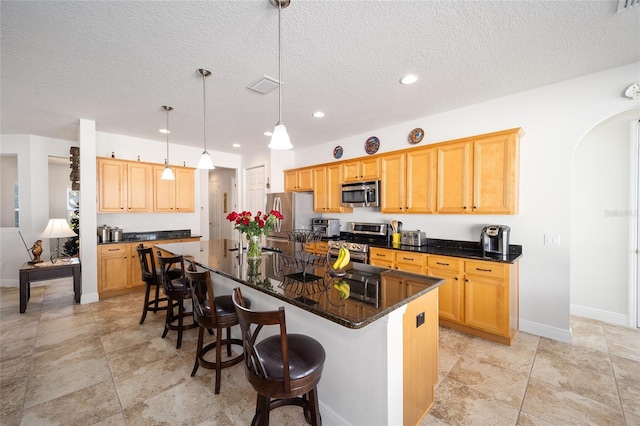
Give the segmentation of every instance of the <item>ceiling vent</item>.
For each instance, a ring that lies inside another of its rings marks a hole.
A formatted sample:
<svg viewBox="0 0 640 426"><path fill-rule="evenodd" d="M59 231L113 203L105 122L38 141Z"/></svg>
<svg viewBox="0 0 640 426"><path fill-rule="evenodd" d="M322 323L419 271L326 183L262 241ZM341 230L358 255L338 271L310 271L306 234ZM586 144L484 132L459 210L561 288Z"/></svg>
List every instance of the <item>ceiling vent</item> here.
<svg viewBox="0 0 640 426"><path fill-rule="evenodd" d="M631 8L640 4L640 0L618 0L618 7L617 11L618 13Z"/></svg>
<svg viewBox="0 0 640 426"><path fill-rule="evenodd" d="M264 77L253 84L246 87L251 90L252 90L261 94L266 94L278 88L279 82L277 79L264 75L262 76Z"/></svg>

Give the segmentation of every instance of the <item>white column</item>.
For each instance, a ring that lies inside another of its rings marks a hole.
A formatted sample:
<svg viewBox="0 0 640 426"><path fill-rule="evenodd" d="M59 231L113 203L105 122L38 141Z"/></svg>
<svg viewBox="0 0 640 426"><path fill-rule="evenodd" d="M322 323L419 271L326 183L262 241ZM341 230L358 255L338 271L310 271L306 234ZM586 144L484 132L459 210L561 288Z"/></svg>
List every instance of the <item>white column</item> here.
<svg viewBox="0 0 640 426"><path fill-rule="evenodd" d="M96 140L95 121L80 119L78 138L80 146L80 254L82 269L82 292L81 303L83 304L95 302L99 300L97 285L97 240L96 175Z"/></svg>

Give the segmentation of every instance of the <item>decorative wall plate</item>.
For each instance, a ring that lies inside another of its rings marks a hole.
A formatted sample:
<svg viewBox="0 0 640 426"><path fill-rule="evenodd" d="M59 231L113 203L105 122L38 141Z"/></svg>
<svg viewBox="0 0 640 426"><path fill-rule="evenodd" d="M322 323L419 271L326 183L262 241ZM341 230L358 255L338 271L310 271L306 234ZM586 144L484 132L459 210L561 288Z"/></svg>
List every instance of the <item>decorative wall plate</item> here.
<svg viewBox="0 0 640 426"><path fill-rule="evenodd" d="M333 154L334 158L338 159L342 157L343 153L343 148L340 146L336 146L333 151Z"/></svg>
<svg viewBox="0 0 640 426"><path fill-rule="evenodd" d="M365 150L369 155L374 154L378 151L380 144L378 137L372 136L365 142Z"/></svg>
<svg viewBox="0 0 640 426"><path fill-rule="evenodd" d="M423 138L424 137L424 133L423 129L419 128L415 128L409 133L408 138L408 142L411 144L416 144L420 142Z"/></svg>

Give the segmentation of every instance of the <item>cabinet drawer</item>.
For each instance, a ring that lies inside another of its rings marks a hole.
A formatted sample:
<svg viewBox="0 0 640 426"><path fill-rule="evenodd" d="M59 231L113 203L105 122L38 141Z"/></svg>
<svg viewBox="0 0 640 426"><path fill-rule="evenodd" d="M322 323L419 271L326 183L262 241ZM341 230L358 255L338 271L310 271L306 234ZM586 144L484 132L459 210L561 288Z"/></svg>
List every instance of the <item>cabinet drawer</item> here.
<svg viewBox="0 0 640 426"><path fill-rule="evenodd" d="M108 244L106 245L101 245L99 249L99 254L102 256L117 256L126 255L128 251L128 244Z"/></svg>
<svg viewBox="0 0 640 426"><path fill-rule="evenodd" d="M504 278L507 265L502 264L493 262L473 261L465 261L465 273L470 274L483 276L487 277L498 278Z"/></svg>
<svg viewBox="0 0 640 426"><path fill-rule="evenodd" d="M460 260L455 258L446 257L429 255L427 263L429 268L431 268L449 271L456 272L460 271Z"/></svg>
<svg viewBox="0 0 640 426"><path fill-rule="evenodd" d="M316 243L316 250L321 253L324 254L328 252L328 242L326 241L320 241Z"/></svg>
<svg viewBox="0 0 640 426"><path fill-rule="evenodd" d="M382 259L386 260L393 261L393 257L394 253L392 250L381 249L371 248L370 251L370 258L373 259Z"/></svg>

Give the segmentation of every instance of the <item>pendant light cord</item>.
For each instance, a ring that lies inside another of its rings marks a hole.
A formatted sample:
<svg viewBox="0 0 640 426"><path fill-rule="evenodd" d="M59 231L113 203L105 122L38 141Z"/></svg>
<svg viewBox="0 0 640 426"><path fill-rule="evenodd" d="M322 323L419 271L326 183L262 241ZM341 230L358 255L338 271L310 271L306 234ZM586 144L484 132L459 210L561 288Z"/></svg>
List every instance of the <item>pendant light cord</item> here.
<svg viewBox="0 0 640 426"><path fill-rule="evenodd" d="M203 135L204 153L208 152L207 151L206 142L206 86L205 79L206 81L206 76L205 72L202 73L203 85Z"/></svg>
<svg viewBox="0 0 640 426"><path fill-rule="evenodd" d="M167 155L166 162L166 166L169 167L169 132L170 134L169 127L169 111L170 111L167 107L166 109L166 126L167 134L166 138L167 144L166 151Z"/></svg>
<svg viewBox="0 0 640 426"><path fill-rule="evenodd" d="M278 66L279 76L278 78L279 82L278 88L279 90L278 94L279 98L279 113L278 124L281 124L282 120L281 119L281 88L282 84L281 65L282 60L281 59L281 49L282 51L281 44L281 14L282 0L278 0L278 46L279 62Z"/></svg>

